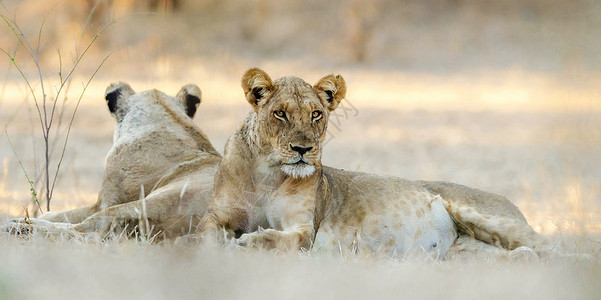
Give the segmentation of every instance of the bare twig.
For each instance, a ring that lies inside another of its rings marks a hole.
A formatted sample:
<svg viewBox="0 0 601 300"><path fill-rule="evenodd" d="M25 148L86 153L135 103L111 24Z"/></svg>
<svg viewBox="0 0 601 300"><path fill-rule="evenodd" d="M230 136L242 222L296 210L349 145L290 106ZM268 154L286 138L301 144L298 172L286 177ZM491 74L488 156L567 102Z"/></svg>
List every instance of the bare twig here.
<svg viewBox="0 0 601 300"><path fill-rule="evenodd" d="M62 80L58 91L57 96L61 93L64 86L66 82L70 78L82 59L100 35L105 31L113 24L119 19L114 19L105 26L96 34L95 34L82 53L76 59L72 67L66 76ZM53 106L51 114L50 123L51 127L52 123L56 106L56 100ZM98 71L96 70L94 74Z"/></svg>
<svg viewBox="0 0 601 300"><path fill-rule="evenodd" d="M56 171L50 191L50 199L53 193L59 170L63 160L71 130L74 119L84 94L92 80L100 69L112 54L112 53L105 57L99 65L91 76L88 81L85 85L79 97L73 112L70 120L65 138L64 144L62 149L61 156L57 165Z"/></svg>
<svg viewBox="0 0 601 300"><path fill-rule="evenodd" d="M2 86L0 93L0 105L2 105L4 99L6 87L8 80L8 79L12 66L13 65L9 64L8 68L7 68ZM18 49L19 47L19 45L17 45L14 50L12 56L13 57L15 57Z"/></svg>
<svg viewBox="0 0 601 300"><path fill-rule="evenodd" d="M44 196L46 203L46 209L50 211L50 204L63 162L73 123L82 99L94 77L112 54L105 57L85 83L70 118L66 131L62 131L63 119L69 90L74 72L80 64L92 46L106 30L120 19L133 15L150 13L137 13L127 14L117 18L113 16L111 20L97 32L92 28L93 35L81 53L76 40L75 47L75 57L72 65L65 74L61 50L57 49L59 64L58 76L60 82L51 90L54 95L46 95L45 81L39 59L39 55L42 43L42 36L45 24L51 12L58 4L57 2L44 17L37 35L37 44L34 49L26 34L18 24L15 18L1 0L0 4L6 12L6 16L0 14L2 18L18 39L19 45L23 46L35 64L40 86L37 91L43 95L39 99L32 83L16 60L16 53L11 55L8 51L1 49L9 58L18 71L25 82L30 93L33 97L39 120L43 139L43 165L41 169L37 162L37 156L34 157L35 163L35 170L42 170L35 176L35 181L31 180L23 165L21 166L33 192L40 181L42 182L39 193L35 193L38 198ZM60 155L54 171L49 170L54 166L51 162L58 141L64 132L65 136ZM91 18L100 1L96 1L86 20L80 42L83 38L84 33L90 24ZM58 99L63 95L62 105L57 113ZM49 96L53 101L51 107L47 102ZM58 117L58 125L53 121ZM34 154L38 151L34 144ZM52 171L54 176L51 176Z"/></svg>
<svg viewBox="0 0 601 300"><path fill-rule="evenodd" d="M89 13L87 17L83 27L81 37L80 35L80 40L84 38L83 37L87 28L91 23L92 17L102 0L95 0L94 3L93 7L91 8Z"/></svg>
<svg viewBox="0 0 601 300"><path fill-rule="evenodd" d="M15 56L11 56L8 52L1 48L0 47L0 51L4 52L9 58L11 62L16 68L26 83L28 88L30 92L33 97L39 117L40 124L43 132L44 129L44 124L42 123L42 119L41 112L35 93L28 79L18 64L15 59Z"/></svg>
<svg viewBox="0 0 601 300"><path fill-rule="evenodd" d="M44 170L45 178L47 210L49 211L49 205L50 201L49 194L50 183L49 172L49 166L50 160L48 148L49 144L49 133L48 118L46 106L46 95L41 67L39 63L38 52L34 50L27 36L18 24L17 24L15 19L2 1L1 4L10 18L11 21L14 26L13 30L18 29L18 36L20 40L24 40L27 44L28 52L35 63L41 87L42 97L43 125L44 129L43 134L45 150L44 154L45 156L45 163ZM45 21L45 19L43 20L42 27ZM7 21L5 17L2 18ZM42 30L40 29L40 35Z"/></svg>
<svg viewBox="0 0 601 300"><path fill-rule="evenodd" d="M61 1L58 1L58 2L54 4L46 14L41 24L38 34L38 38L36 50L36 54L39 53L39 50L41 42L41 38L44 25L48 17L52 11Z"/></svg>
<svg viewBox="0 0 601 300"><path fill-rule="evenodd" d="M32 201L36 204L37 204L38 209L43 213L41 206L37 197L37 194L34 187L34 183L30 178L27 173L25 168L24 167L18 154L15 149L9 136L6 127L5 130L5 135L12 150L25 176L30 187L30 191L32 196Z"/></svg>
<svg viewBox="0 0 601 300"><path fill-rule="evenodd" d="M64 106L67 98L65 88L68 90L72 76L85 55L97 39L113 24L118 20L115 18L94 35L81 54L77 53L73 64L65 76L63 73L62 67L62 56L60 50L57 50L59 62L59 71L58 73L60 81L53 100L54 100L50 111L48 111L47 98L45 87L45 82L39 59L39 54L44 26L48 17L52 11L58 4L58 2L51 8L45 16L38 31L37 42L35 49L30 42L27 36L3 2L0 1L0 5L4 8L6 15L0 15L7 25L13 31L19 42L25 49L35 64L38 75L42 97L38 99L30 81L15 59L16 55L12 55L3 49L0 50L5 53L16 68L26 83L30 93L33 97L38 114L44 142L44 161L42 172L35 182L31 180L28 174L25 175L33 190L40 177L43 181L42 190L35 195L44 195L46 200L46 209L50 211L50 203L63 159L74 118L84 94L91 81L110 55L104 58L101 64L98 66L85 85L74 110L67 130L65 140L60 158L56 167L54 178L51 179L50 172L52 152L55 146L56 137L51 138L52 131L57 105L58 99L64 91L65 95L63 105L59 117L59 126L61 125L62 116L64 112ZM98 4L93 8L92 13Z"/></svg>
<svg viewBox="0 0 601 300"><path fill-rule="evenodd" d="M60 82L62 83L63 82L62 73L62 57L60 51L60 49L57 49L58 56L59 62L59 71L58 73ZM57 92L57 97L58 95L58 90Z"/></svg>

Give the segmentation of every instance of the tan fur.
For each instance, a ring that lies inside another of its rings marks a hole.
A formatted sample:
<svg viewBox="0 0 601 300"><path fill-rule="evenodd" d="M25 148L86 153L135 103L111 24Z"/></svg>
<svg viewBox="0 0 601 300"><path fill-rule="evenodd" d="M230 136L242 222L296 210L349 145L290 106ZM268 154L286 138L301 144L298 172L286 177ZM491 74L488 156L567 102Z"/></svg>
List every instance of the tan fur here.
<svg viewBox="0 0 601 300"><path fill-rule="evenodd" d="M322 140L325 127L315 126L318 132L314 134L300 123L291 135L277 127L265 128L258 124L270 124L273 118L269 108L280 102L269 100L271 106L263 106L268 98L295 99L289 109L310 113L306 106L323 107L324 120L345 96L346 88L340 76L326 76L312 87L297 78L290 77L281 79L274 84L264 71L253 69L242 82L247 99L255 109L226 145L226 158L217 179L216 195L243 195L242 199L231 198L213 202L211 212L205 219L204 233L213 233L222 238L224 230L230 237L247 233L237 240L241 244L270 248L295 249L301 246L354 253L362 251L385 250L394 253L431 246L433 227L433 207L445 207L454 221L453 231L458 230L463 240L475 238L508 248L524 245L536 248L543 241L528 225L518 209L503 197L458 185L444 182L412 182L395 178L343 171L320 166L321 149L307 152L317 170L305 179L290 178L272 165L282 159L273 156L281 151L283 159L289 159L291 150L275 151L267 137L287 134L282 143L317 144ZM205 211L220 157L204 134L184 113L186 95L201 96L198 87L191 85L183 87L175 99L155 90L136 94L127 84L119 83L107 87L107 95L119 88L121 105L113 114L117 121L114 145L107 157L103 185L95 205L69 211L45 214L39 219L17 220L24 230L60 231L73 230L104 233L111 229L146 225L139 220L146 219L153 232L162 231L167 237L190 233ZM451 245L450 253L470 253L484 243L469 243L472 247L466 250L466 242ZM264 88L258 100L252 92L253 84ZM260 111L269 113L260 118ZM14 223L8 230L15 230Z"/></svg>
<svg viewBox="0 0 601 300"><path fill-rule="evenodd" d="M200 101L200 89L195 85L186 85L181 89L176 97L170 97L157 90L150 90L136 94L130 86L124 83L110 84L106 92L107 104L115 109L112 113L116 120L113 146L107 155L103 183L96 203L92 206L61 212L52 212L44 214L38 219L29 219L24 224L39 225L37 229L46 231L69 228L82 232L94 231L105 234L110 228L133 228L140 223L141 218L148 221L147 233L152 228L154 233L161 232L167 237L180 235L194 229L204 212L212 190L214 174L221 157L203 133L187 114L193 115Z"/></svg>
<svg viewBox="0 0 601 300"><path fill-rule="evenodd" d="M274 81L261 69L249 69L242 78L243 91L253 110L227 142L224 155L215 178L215 187L210 205L202 224L200 235L204 241L233 241L243 246L283 250L318 249L356 253L382 251L392 254L402 254L414 249L422 249L443 257L451 248L459 235L509 249L521 246L540 247L546 243L528 224L517 208L504 197L446 182L414 182L392 177L339 170L321 165L322 144L326 131L328 116L345 96L347 86L340 75L327 75L312 86L297 77L284 77Z"/></svg>

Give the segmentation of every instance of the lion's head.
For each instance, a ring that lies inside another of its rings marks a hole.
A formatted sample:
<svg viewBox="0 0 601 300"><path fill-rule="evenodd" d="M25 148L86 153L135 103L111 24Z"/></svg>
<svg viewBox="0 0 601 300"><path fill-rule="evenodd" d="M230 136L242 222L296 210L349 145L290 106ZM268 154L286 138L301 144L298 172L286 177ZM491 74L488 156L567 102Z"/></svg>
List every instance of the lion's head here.
<svg viewBox="0 0 601 300"><path fill-rule="evenodd" d="M153 90L137 94L127 83L121 82L117 83L112 83L106 88L105 97L110 113L115 117L117 122L121 122L127 113L135 107L139 110L139 107L152 105L152 102L157 103L156 97L150 97L145 94L150 93L159 93L162 95L164 93ZM201 92L197 85L189 84L182 87L175 98L166 96L163 97L171 108L178 111L184 111L191 119L195 115L197 108L201 101Z"/></svg>
<svg viewBox="0 0 601 300"><path fill-rule="evenodd" d="M175 130L185 136L192 134L197 147L203 150L214 154L218 154L207 138L192 120L201 101L201 91L197 85L189 84L182 87L175 97L171 97L160 91L153 89L137 93L126 83L121 82L108 85L105 94L106 103L117 124L115 128L114 141L115 145L122 136L128 140L139 136L141 132L166 131L171 131ZM182 141L186 139L172 133L166 135L162 142L168 147L174 147L169 141ZM162 141L156 138L157 142Z"/></svg>
<svg viewBox="0 0 601 300"><path fill-rule="evenodd" d="M321 161L322 145L326 132L329 113L334 110L345 96L346 88L344 79L338 75L327 75L312 86L299 78L290 76L281 78L274 81L262 70L254 68L247 71L242 78L242 87L248 101L254 109L255 113L250 120L249 126L251 142L257 144L260 154L266 155L272 164L277 164L285 174L297 178L303 178L312 175Z"/></svg>

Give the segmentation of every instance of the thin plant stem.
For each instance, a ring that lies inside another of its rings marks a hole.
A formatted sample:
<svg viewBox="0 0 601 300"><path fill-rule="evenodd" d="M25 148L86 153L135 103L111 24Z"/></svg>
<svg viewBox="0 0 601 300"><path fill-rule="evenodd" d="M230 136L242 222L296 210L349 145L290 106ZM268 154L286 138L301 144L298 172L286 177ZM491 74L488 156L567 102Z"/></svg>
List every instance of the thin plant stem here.
<svg viewBox="0 0 601 300"><path fill-rule="evenodd" d="M7 55L26 83L30 93L33 97L41 127L44 145L42 173L36 175L36 180L32 181L27 173L25 173L27 179L33 192L35 187L41 180L42 186L37 196L45 196L46 204L46 210L50 212L50 204L63 161L75 117L84 94L94 77L112 54L105 57L97 67L84 85L75 106L67 127L60 157L56 165L53 178L50 173L51 162L57 142L61 133L62 120L64 115L68 91L71 84L72 76L86 54L99 37L115 23L122 18L132 15L153 13L137 13L127 14L117 18L113 17L109 23L104 26L97 32L92 29L93 36L81 53L76 40L75 47L75 56L73 64L65 75L63 71L62 55L59 48L57 51L59 63L58 73L60 82L54 89L55 95L46 95L45 80L40 63L39 54L44 26L51 12L58 4L57 2L44 17L37 35L37 44L34 48L26 35L4 3L0 0L0 4L6 12L6 16L0 14L0 16L12 30L19 42L26 50L30 58L34 61L38 75L42 97L38 99L32 84L21 67L16 61L16 53L12 55L3 49L0 50ZM83 40L83 33L89 25L92 15L99 4L98 0L88 15L80 40ZM62 106L56 116L60 95L64 93ZM55 117L59 117L58 128L52 131ZM49 96L53 99L52 107L47 103ZM36 171L40 167L36 161L35 166ZM34 153L38 152L34 144ZM21 165L24 172L27 170ZM38 207L41 208L38 200Z"/></svg>
<svg viewBox="0 0 601 300"><path fill-rule="evenodd" d="M11 61L11 63L15 66L19 73L26 83L27 86L34 100L35 105L37 110L42 131L44 130L44 125L42 122L42 117L40 108L32 86L28 79L21 68L16 61L14 56L11 56L8 52L1 48L0 47L0 51L1 51L7 55Z"/></svg>
<svg viewBox="0 0 601 300"><path fill-rule="evenodd" d="M42 71L39 63L38 52L34 50L27 36L18 24L17 24L15 19L2 1L1 4L10 18L12 23L19 32L19 36L26 42L29 50L29 53L35 63L39 79L42 96L43 124L44 128L43 132L44 144L44 152L45 160L44 169L46 188L46 194L47 209L49 212L49 202L50 204L49 191L50 186L49 169L50 160L49 153L49 137L50 129L48 125L48 115L46 107L46 95ZM42 24L43 27L45 19ZM42 30L40 29L40 35Z"/></svg>
<svg viewBox="0 0 601 300"><path fill-rule="evenodd" d="M9 136L6 127L5 130L5 135L12 150L25 176L30 187L31 194L33 198L32 200L37 206L39 210L43 213L41 206L37 197L37 193L35 192L34 183L30 178L27 173L20 159L18 154L15 149Z"/></svg>
<svg viewBox="0 0 601 300"><path fill-rule="evenodd" d="M105 31L113 24L119 19L114 19L105 26L97 33L92 37L92 39L81 54L77 56L75 61L72 67L68 73L63 79L57 92L57 97L61 93L66 81L70 78L82 59L100 35ZM52 109L50 121L50 125L51 127L56 105L56 101Z"/></svg>
<svg viewBox="0 0 601 300"><path fill-rule="evenodd" d="M56 171L50 192L50 198L54 190L55 184L58 177L58 173L64 157L73 122L78 109L84 94L92 80L100 69L112 54L112 53L105 57L96 69L87 82L84 87L78 99L70 120L65 138L64 144L62 148L61 156L57 165Z"/></svg>

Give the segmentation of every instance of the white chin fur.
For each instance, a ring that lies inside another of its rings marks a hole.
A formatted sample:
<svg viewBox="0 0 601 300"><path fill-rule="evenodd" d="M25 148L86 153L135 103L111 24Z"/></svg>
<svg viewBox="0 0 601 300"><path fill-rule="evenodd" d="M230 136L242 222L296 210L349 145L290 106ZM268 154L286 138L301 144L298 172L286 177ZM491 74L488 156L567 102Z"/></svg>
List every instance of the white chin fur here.
<svg viewBox="0 0 601 300"><path fill-rule="evenodd" d="M284 173L295 178L303 178L307 177L311 175L315 172L315 168L313 165L303 164L284 164L281 168Z"/></svg>

